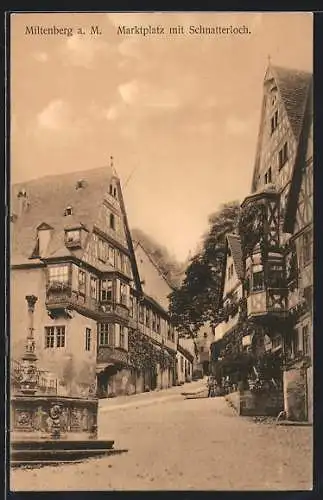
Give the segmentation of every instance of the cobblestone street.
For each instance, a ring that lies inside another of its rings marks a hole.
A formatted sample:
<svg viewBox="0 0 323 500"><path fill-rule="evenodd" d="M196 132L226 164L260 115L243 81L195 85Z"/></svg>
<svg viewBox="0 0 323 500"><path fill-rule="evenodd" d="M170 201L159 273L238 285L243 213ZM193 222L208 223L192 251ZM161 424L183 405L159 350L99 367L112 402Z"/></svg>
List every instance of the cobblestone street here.
<svg viewBox="0 0 323 500"><path fill-rule="evenodd" d="M50 466L37 469L16 469L11 472L11 490L45 490L49 491L60 490L238 490L308 490L312 487L311 427L279 426L268 423L256 423L250 418L238 417L223 398L208 398L185 399L180 393L184 390L198 390L202 383L194 383L182 388L178 387L165 391L103 401L99 421L101 437L115 439L115 448L128 449L128 453L88 460L78 464L68 464L57 467Z"/></svg>

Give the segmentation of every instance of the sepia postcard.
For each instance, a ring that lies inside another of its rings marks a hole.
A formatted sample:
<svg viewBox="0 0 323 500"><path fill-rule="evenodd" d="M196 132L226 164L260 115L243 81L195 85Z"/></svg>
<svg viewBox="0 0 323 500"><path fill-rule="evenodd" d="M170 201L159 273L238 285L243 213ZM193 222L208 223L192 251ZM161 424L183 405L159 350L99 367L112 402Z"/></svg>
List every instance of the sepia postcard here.
<svg viewBox="0 0 323 500"><path fill-rule="evenodd" d="M8 191L10 223L10 326L8 330L10 378L9 465L10 491L255 491L309 490L313 488L313 210L313 15L309 13L180 12L24 13L10 13L10 187Z"/></svg>

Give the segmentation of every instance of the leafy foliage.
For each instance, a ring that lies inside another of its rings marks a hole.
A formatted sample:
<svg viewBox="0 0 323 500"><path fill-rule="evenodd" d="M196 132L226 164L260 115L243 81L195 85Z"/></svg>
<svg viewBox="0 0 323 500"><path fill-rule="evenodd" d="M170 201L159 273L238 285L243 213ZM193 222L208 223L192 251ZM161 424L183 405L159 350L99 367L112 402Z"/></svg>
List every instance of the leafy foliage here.
<svg viewBox="0 0 323 500"><path fill-rule="evenodd" d="M204 323L209 321L211 325L216 323L221 299L223 276L225 268L226 235L236 229L239 213L239 202L231 202L221 206L219 210L209 216L209 231L204 235L202 248L191 260L185 272L185 276L181 286L170 294L170 312L173 323L181 334L195 338L199 329Z"/></svg>

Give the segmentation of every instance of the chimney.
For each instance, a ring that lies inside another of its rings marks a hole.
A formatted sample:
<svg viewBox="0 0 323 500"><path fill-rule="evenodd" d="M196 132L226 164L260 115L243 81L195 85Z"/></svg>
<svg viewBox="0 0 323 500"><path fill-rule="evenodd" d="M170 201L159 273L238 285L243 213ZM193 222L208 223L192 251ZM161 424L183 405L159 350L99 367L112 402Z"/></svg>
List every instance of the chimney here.
<svg viewBox="0 0 323 500"><path fill-rule="evenodd" d="M18 193L17 195L18 201L18 216L20 216L25 212L26 212L29 206L29 203L26 191L23 187Z"/></svg>

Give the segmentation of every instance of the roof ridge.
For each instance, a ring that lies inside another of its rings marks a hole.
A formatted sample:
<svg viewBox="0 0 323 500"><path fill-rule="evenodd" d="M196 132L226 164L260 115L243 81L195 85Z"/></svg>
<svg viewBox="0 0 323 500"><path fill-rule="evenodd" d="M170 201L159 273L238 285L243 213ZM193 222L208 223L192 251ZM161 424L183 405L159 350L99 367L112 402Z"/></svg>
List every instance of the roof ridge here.
<svg viewBox="0 0 323 500"><path fill-rule="evenodd" d="M26 180L12 183L13 188L15 186L23 185L39 181L44 180L56 179L64 177L73 177L79 175L81 176L87 174L92 174L102 172L105 170L111 174L116 175L112 172L110 164L106 166L96 167L88 169L73 171L69 171L58 173L53 174L49 174L42 176L36 177Z"/></svg>
<svg viewBox="0 0 323 500"><path fill-rule="evenodd" d="M284 66L273 64L271 64L270 67L271 70L272 68L275 72L275 69L279 70L283 70L288 72L297 73L302 73L305 75L312 76L313 74L314 73L308 70L305 70L292 67Z"/></svg>

